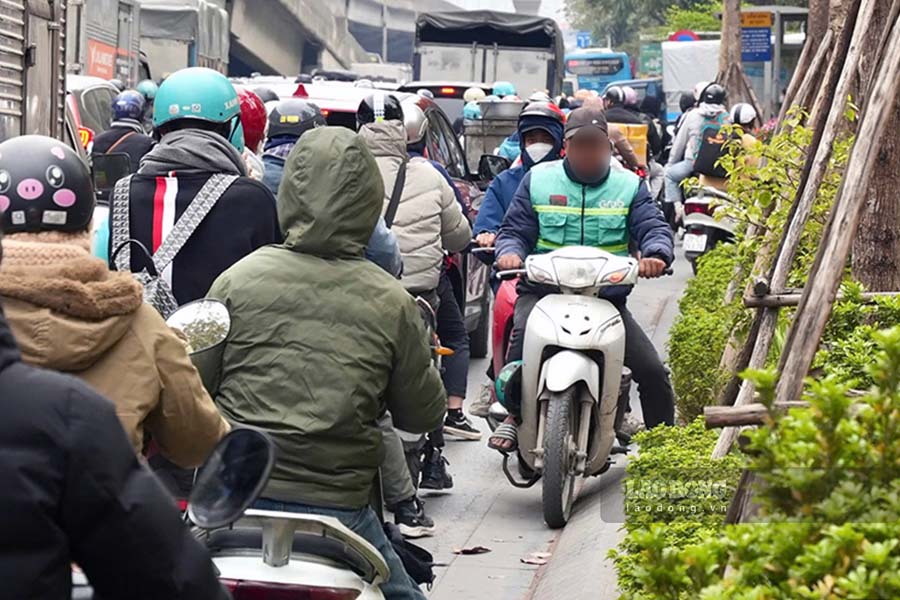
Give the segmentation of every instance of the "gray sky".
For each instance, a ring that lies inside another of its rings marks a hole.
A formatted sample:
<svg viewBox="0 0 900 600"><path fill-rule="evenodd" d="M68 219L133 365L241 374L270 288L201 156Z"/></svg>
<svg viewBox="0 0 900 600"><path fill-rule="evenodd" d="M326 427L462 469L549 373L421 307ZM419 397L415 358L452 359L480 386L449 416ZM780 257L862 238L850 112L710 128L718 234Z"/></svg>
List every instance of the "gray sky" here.
<svg viewBox="0 0 900 600"><path fill-rule="evenodd" d="M489 9L512 12L514 10L512 0L449 0L468 10ZM555 18L561 22L565 19L562 11L564 4L564 0L543 0L540 13L544 16Z"/></svg>

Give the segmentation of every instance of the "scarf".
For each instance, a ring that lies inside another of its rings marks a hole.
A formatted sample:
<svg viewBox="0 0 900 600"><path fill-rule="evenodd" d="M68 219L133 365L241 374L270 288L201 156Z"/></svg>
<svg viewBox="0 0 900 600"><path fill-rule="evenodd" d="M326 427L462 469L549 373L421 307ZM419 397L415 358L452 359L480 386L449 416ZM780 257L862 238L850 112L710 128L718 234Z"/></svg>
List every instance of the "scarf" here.
<svg viewBox="0 0 900 600"><path fill-rule="evenodd" d="M206 173L217 173L246 176L247 168L240 154L230 143L218 134L199 129L183 129L168 134L142 159L138 173L142 175L163 176L173 171L179 172L190 171Z"/></svg>

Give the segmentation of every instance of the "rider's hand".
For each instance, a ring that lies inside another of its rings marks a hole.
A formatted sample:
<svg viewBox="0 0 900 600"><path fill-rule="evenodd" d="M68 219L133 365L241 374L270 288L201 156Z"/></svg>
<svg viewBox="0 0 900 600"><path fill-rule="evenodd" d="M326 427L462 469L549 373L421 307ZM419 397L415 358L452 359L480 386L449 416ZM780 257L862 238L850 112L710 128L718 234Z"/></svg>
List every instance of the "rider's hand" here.
<svg viewBox="0 0 900 600"><path fill-rule="evenodd" d="M494 243L496 238L496 234L489 232L482 232L476 236L475 240L479 247L485 248L494 246Z"/></svg>
<svg viewBox="0 0 900 600"><path fill-rule="evenodd" d="M655 258L641 258L639 265L639 276L643 278L657 278L662 276L666 268L666 264L663 260Z"/></svg>
<svg viewBox="0 0 900 600"><path fill-rule="evenodd" d="M523 265L523 261L517 254L506 254L498 258L496 262L497 269L500 271L504 271L520 269Z"/></svg>

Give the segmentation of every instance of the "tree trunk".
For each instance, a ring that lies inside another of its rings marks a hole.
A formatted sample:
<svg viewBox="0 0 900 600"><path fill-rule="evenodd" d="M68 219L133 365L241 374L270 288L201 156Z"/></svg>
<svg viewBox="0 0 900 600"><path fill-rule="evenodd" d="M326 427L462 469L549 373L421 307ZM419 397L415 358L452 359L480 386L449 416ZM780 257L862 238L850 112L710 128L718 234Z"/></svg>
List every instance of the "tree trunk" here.
<svg viewBox="0 0 900 600"><path fill-rule="evenodd" d="M741 65L741 33L740 0L723 0L722 29L718 75L728 77L732 65ZM730 82L720 82L726 85Z"/></svg>
<svg viewBox="0 0 900 600"><path fill-rule="evenodd" d="M900 291L900 193L900 139L895 135L885 135L876 160L875 172L879 175L872 178L867 188L865 205L852 248L852 275L870 291ZM887 131L897 131L900 126L900 99L895 99L893 111L885 117L883 125Z"/></svg>
<svg viewBox="0 0 900 600"><path fill-rule="evenodd" d="M829 20L829 0L809 0L809 7L807 33L807 42L817 46L823 38L828 28Z"/></svg>

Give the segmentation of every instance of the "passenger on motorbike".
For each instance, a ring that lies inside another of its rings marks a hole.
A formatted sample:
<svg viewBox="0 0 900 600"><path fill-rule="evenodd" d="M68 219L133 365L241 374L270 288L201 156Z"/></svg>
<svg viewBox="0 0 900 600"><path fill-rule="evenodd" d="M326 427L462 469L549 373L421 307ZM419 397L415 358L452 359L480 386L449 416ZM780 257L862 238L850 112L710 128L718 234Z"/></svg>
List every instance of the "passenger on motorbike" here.
<svg viewBox="0 0 900 600"><path fill-rule="evenodd" d="M604 95L604 101L606 109L606 115L608 123L647 125L647 164L662 152L662 144L660 136L652 120L639 111L637 104L629 104L628 101L636 101L637 95L633 89L616 86L611 86Z"/></svg>
<svg viewBox="0 0 900 600"><path fill-rule="evenodd" d="M666 197L668 201L676 201L681 198L681 183L693 174L695 160L700 147L703 130L710 126L717 127L730 123L730 118L726 107L726 89L717 83L710 83L701 93L699 106L687 114L675 138L665 173Z"/></svg>
<svg viewBox="0 0 900 600"><path fill-rule="evenodd" d="M153 138L145 134L142 122L146 107L145 99L139 92L132 90L127 90L117 95L112 104L113 121L109 128L94 139L91 151L92 156L114 153L122 153L128 156L130 164L130 172L137 172L141 160L154 146Z"/></svg>
<svg viewBox="0 0 900 600"><path fill-rule="evenodd" d="M152 253L157 252L187 213L196 224L189 232L186 240L172 239L183 244L173 260L160 274L179 305L204 297L215 278L233 264L257 248L282 241L272 193L262 183L249 178L241 154L244 144L238 95L224 75L209 69L196 67L181 70L168 77L159 89L154 115L155 134L161 141L144 159L138 173L116 186L126 186L124 198L113 197L110 236L110 258L119 269L140 272L147 268L147 258L131 245L114 257L118 239L136 239ZM115 221L116 206L125 204L129 214L128 223ZM199 203L201 192L205 187L207 192Z"/></svg>
<svg viewBox="0 0 900 600"><path fill-rule="evenodd" d="M110 403L87 385L74 378L26 365L3 313L0 308L0 449L0 577L3 581L2 597L13 599L36 598L69 599L72 586L72 563L77 563L100 598L196 600L224 600L231 597L222 589L206 549L193 538L165 491L137 459ZM4 244L0 244L0 265L2 261ZM132 368L120 366L120 375Z"/></svg>
<svg viewBox="0 0 900 600"><path fill-rule="evenodd" d="M247 166L248 176L259 181L263 180L265 167L261 158L262 145L266 137L266 132L268 121L268 114L262 99L252 90L239 86L235 86L240 100L240 118L244 134L245 146L242 155Z"/></svg>
<svg viewBox="0 0 900 600"><path fill-rule="evenodd" d="M145 111L142 120L145 132L150 133L153 131L153 115L156 95L158 91L159 87L154 81L147 79L137 83L136 89L145 98Z"/></svg>
<svg viewBox="0 0 900 600"><path fill-rule="evenodd" d="M214 284L209 295L224 301L234 321L222 354L222 378L214 398L228 420L260 428L270 435L280 450L270 481L257 508L334 516L375 545L388 562L392 578L381 588L387 598L423 599L391 546L369 502L374 481L383 456L383 436L375 422L389 409L397 428L421 434L440 426L446 409L446 397L438 372L433 366L418 305L397 280L363 258L364 247L383 208L384 189L377 165L363 138L344 128L323 127L306 132L288 157L278 199L278 216L286 236L285 243L261 248L224 273Z"/></svg>
<svg viewBox="0 0 900 600"><path fill-rule="evenodd" d="M269 114L268 137L265 143L262 160L265 165L265 171L263 182L276 196L282 180L286 160L296 143L304 133L312 129L327 126L325 118L316 104L299 98L290 98L276 103ZM377 264L393 276L399 278L403 269L402 259L397 241L392 232L385 226L383 218L379 218L365 251L367 258Z"/></svg>
<svg viewBox="0 0 900 600"><path fill-rule="evenodd" d="M7 235L2 244L6 258L0 271L0 295L3 299L9 326L19 341L24 362L78 376L112 401L136 454L143 453L151 440L165 457L185 468L200 465L229 427L215 408L188 356L185 345L150 305L143 303L141 286L130 274L111 272L102 261L90 256L90 224L95 203L93 187L86 165L72 150L58 141L44 136L21 136L0 143L0 212Z"/></svg>
<svg viewBox="0 0 900 600"><path fill-rule="evenodd" d="M566 125L566 159L535 166L524 178L504 219L497 241L497 269L502 270L519 269L529 254L574 245L601 247L610 252L627 255L631 243L640 251L640 274L644 277L660 277L673 259L673 240L672 233L646 188L634 174L609 169L610 147L605 116L599 108L584 107L570 113ZM627 336L625 362L638 384L645 422L650 429L661 423L672 424L674 420L674 396L667 371L651 342L625 306L629 288L608 288L602 295L615 304L621 313ZM518 294L507 362L522 360L525 327L529 315L540 298L557 290L521 280L518 285ZM512 415L493 433L489 446L506 453L516 448L516 415Z"/></svg>

